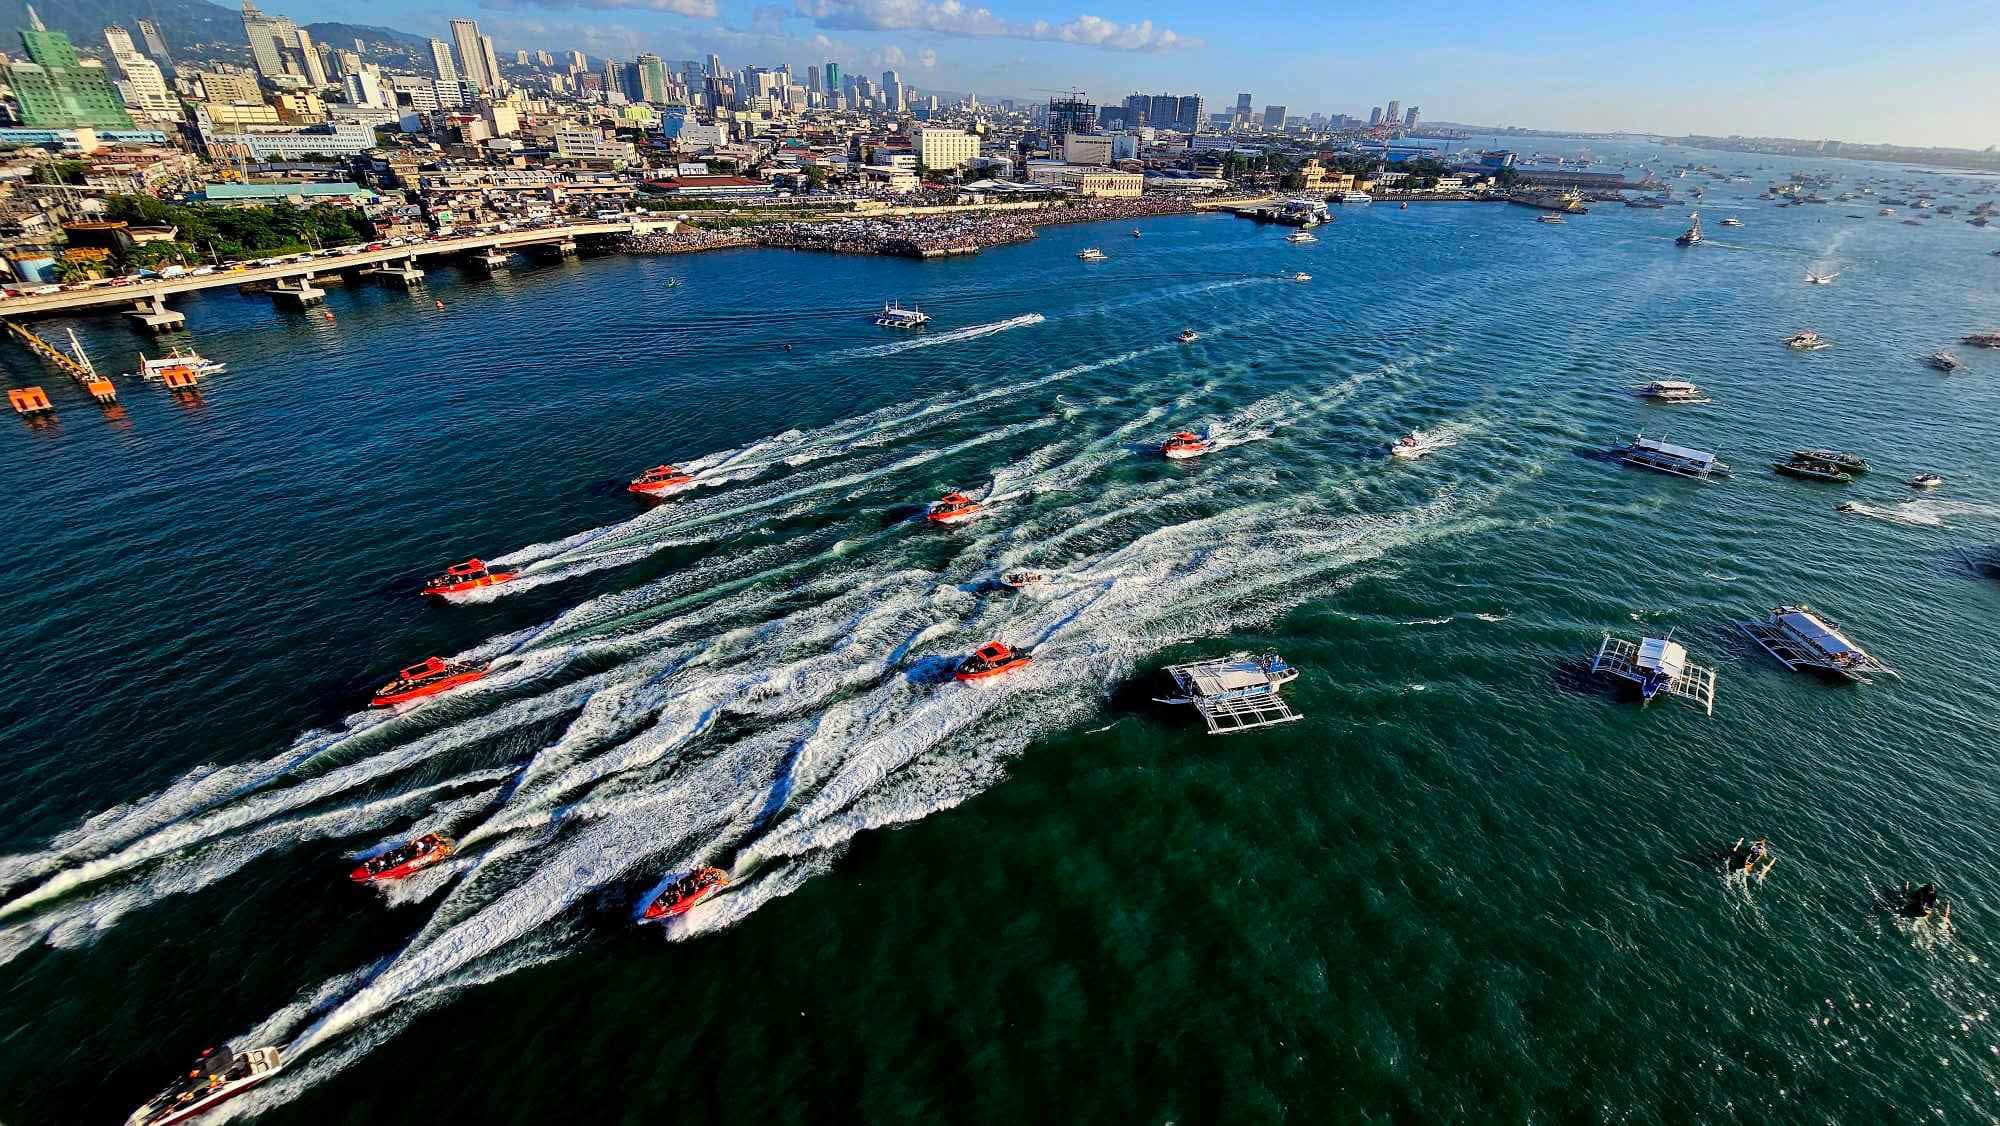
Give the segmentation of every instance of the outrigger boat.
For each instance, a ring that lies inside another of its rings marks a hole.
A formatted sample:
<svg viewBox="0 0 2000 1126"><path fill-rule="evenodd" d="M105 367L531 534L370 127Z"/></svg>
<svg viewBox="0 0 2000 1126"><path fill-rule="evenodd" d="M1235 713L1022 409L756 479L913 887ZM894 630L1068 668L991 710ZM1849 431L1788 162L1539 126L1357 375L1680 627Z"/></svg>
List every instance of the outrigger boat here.
<svg viewBox="0 0 2000 1126"><path fill-rule="evenodd" d="M1807 329L1796 333L1784 341L1785 345L1791 349L1807 351L1823 349L1831 346L1830 342L1826 341L1815 330Z"/></svg>
<svg viewBox="0 0 2000 1126"><path fill-rule="evenodd" d="M1453 444L1452 439L1440 433L1416 430L1398 440L1391 447L1391 455L1399 459L1414 460L1423 457L1436 450Z"/></svg>
<svg viewBox="0 0 2000 1126"><path fill-rule="evenodd" d="M435 832L425 834L401 846L367 859L350 873L350 880L357 883L398 880L435 865L451 856L455 850L454 842L444 835Z"/></svg>
<svg viewBox="0 0 2000 1126"><path fill-rule="evenodd" d="M1184 329L1177 337L1177 342L1184 344L1191 343L1200 338L1200 334L1191 329Z"/></svg>
<svg viewBox="0 0 2000 1126"><path fill-rule="evenodd" d="M1718 460L1713 453L1676 445L1638 435L1628 445L1615 448L1612 452L1625 463L1665 473L1704 481L1731 476L1728 466Z"/></svg>
<svg viewBox="0 0 2000 1126"><path fill-rule="evenodd" d="M227 1044L203 1052L186 1073L127 1118L126 1126L170 1126L191 1120L272 1077L284 1065L281 1048L266 1046L233 1053Z"/></svg>
<svg viewBox="0 0 2000 1126"><path fill-rule="evenodd" d="M1080 260L1091 262L1107 260L1108 256L1097 247L1091 247L1084 250L1077 255Z"/></svg>
<svg viewBox="0 0 2000 1126"><path fill-rule="evenodd" d="M671 883L648 905L643 914L645 920L656 920L680 916L726 887L730 882L727 873L716 867L703 867Z"/></svg>
<svg viewBox="0 0 2000 1126"><path fill-rule="evenodd" d="M143 353L139 354L140 363L138 371L127 375L150 381L161 381L170 370L185 369L200 377L223 374L228 370L225 363L208 359L191 350L177 348L160 357L150 358Z"/></svg>
<svg viewBox="0 0 2000 1126"><path fill-rule="evenodd" d="M1940 350L1926 358L1927 364L1935 369L1948 373L1957 370L1963 363L1953 354L1948 351Z"/></svg>
<svg viewBox="0 0 2000 1126"><path fill-rule="evenodd" d="M1860 683L1871 683L1871 675L1901 676L1849 639L1839 627L1805 605L1778 606L1764 619L1738 622L1741 629L1789 670L1809 669Z"/></svg>
<svg viewBox="0 0 2000 1126"><path fill-rule="evenodd" d="M491 567L483 560L476 557L447 568L445 572L427 581L419 593L427 596L442 597L509 582L519 576L516 570Z"/></svg>
<svg viewBox="0 0 2000 1126"><path fill-rule="evenodd" d="M1636 684L1645 704L1662 693L1690 700L1712 716L1716 672L1689 662L1686 648L1668 638L1644 638L1637 643L1614 637L1607 631L1592 666L1593 674L1613 676Z"/></svg>
<svg viewBox="0 0 2000 1126"><path fill-rule="evenodd" d="M1662 403L1703 404L1712 402L1711 398L1693 382L1680 380L1656 380L1632 387L1633 393L1641 397Z"/></svg>
<svg viewBox="0 0 2000 1126"><path fill-rule="evenodd" d="M994 677L1032 663L1032 658L1026 653L1014 650L998 640L985 643L964 659L954 672L954 679L962 683Z"/></svg>
<svg viewBox="0 0 2000 1126"><path fill-rule="evenodd" d="M1211 735L1228 734L1301 719L1280 696L1282 686L1297 678L1299 671L1274 654L1253 656L1245 652L1168 666L1165 670L1178 693L1173 697L1155 698L1155 702L1173 705L1189 704L1202 716Z"/></svg>
<svg viewBox="0 0 2000 1126"><path fill-rule="evenodd" d="M628 484L627 491L638 494L657 497L689 487L695 482L693 476L671 465L664 464L646 470Z"/></svg>
<svg viewBox="0 0 2000 1126"><path fill-rule="evenodd" d="M1169 460L1187 460L1201 456L1210 450L1210 442L1189 430L1173 433L1163 444L1162 449L1163 456Z"/></svg>
<svg viewBox="0 0 2000 1126"><path fill-rule="evenodd" d="M899 303L891 301L886 303L873 319L873 323L882 327L905 329L912 329L921 327L929 321L930 316L915 308L904 309Z"/></svg>
<svg viewBox="0 0 2000 1126"><path fill-rule="evenodd" d="M971 520L981 513L983 507L966 494L954 491L946 494L937 501L931 503L926 510L926 518L933 523L943 525L955 525Z"/></svg>
<svg viewBox="0 0 2000 1126"><path fill-rule="evenodd" d="M403 668L395 679L378 689L369 705L376 708L388 707L438 694L455 687L482 679L489 671L489 662L451 662L432 655L421 663Z"/></svg>

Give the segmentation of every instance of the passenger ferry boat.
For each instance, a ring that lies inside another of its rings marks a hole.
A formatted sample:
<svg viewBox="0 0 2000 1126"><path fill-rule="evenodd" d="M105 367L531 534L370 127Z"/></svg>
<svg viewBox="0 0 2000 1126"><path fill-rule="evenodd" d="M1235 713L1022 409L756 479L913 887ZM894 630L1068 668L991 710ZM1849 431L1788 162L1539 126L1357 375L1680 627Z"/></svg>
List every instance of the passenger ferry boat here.
<svg viewBox="0 0 2000 1126"><path fill-rule="evenodd" d="M912 329L919 328L928 323L930 317L917 308L904 308L897 302L892 301L884 304L881 310L874 316L873 321L877 326L901 329Z"/></svg>
<svg viewBox="0 0 2000 1126"><path fill-rule="evenodd" d="M284 1066L281 1048L267 1046L234 1053L226 1044L203 1052L186 1073L128 1117L126 1126L172 1126L195 1118L272 1077Z"/></svg>
<svg viewBox="0 0 2000 1126"><path fill-rule="evenodd" d="M1900 676L1847 637L1842 629L1804 604L1776 607L1763 619L1738 622L1741 629L1790 671L1805 669L1824 673L1854 682L1870 683L1873 675Z"/></svg>
<svg viewBox="0 0 2000 1126"><path fill-rule="evenodd" d="M1697 245L1704 240L1698 211L1690 214L1691 225L1685 232L1676 238L1676 244L1684 247Z"/></svg>
<svg viewBox="0 0 2000 1126"><path fill-rule="evenodd" d="M439 833L427 833L405 844L366 860L350 872L350 880L357 883L398 880L439 863L453 855L455 846L451 839Z"/></svg>
<svg viewBox="0 0 2000 1126"><path fill-rule="evenodd" d="M1628 445L1614 449L1614 454L1625 463L1665 473L1704 481L1731 476L1729 468L1712 453L1672 444L1638 435Z"/></svg>
<svg viewBox="0 0 2000 1126"><path fill-rule="evenodd" d="M1186 460L1198 457L1209 451L1210 445L1207 440L1191 431L1174 432L1163 444L1162 449L1163 456L1169 460Z"/></svg>
<svg viewBox="0 0 2000 1126"><path fill-rule="evenodd" d="M1550 213L1546 213L1537 216L1535 220L1539 223L1555 225L1562 225L1566 222L1561 215Z"/></svg>
<svg viewBox="0 0 2000 1126"><path fill-rule="evenodd" d="M176 348L164 356L148 357L143 353L139 354L140 363L138 372L128 373L128 377L138 377L148 381L161 381L170 370L185 368L201 378L226 373L227 364L203 357L193 350Z"/></svg>
<svg viewBox="0 0 2000 1126"><path fill-rule="evenodd" d="M1796 350L1808 351L1824 349L1831 346L1831 342L1825 340L1815 330L1807 329L1799 332L1788 338L1784 342L1787 347Z"/></svg>
<svg viewBox="0 0 2000 1126"><path fill-rule="evenodd" d="M1952 372L1962 366L1962 362L1953 354L1948 351L1940 350L1926 358L1927 364L1935 369L1946 372Z"/></svg>
<svg viewBox="0 0 2000 1126"><path fill-rule="evenodd" d="M1663 403L1690 404L1704 404L1712 402L1711 398L1693 382L1680 380L1656 380L1633 387L1633 392L1640 397Z"/></svg>
<svg viewBox="0 0 2000 1126"><path fill-rule="evenodd" d="M519 576L516 570L489 567L485 561L476 557L448 567L445 572L427 581L420 592L424 595L442 597L509 582Z"/></svg>
<svg viewBox="0 0 2000 1126"><path fill-rule="evenodd" d="M1032 657L1026 653L1014 650L1002 642L995 640L982 645L960 663L953 675L955 681L966 682L994 677L1032 663Z"/></svg>
<svg viewBox="0 0 2000 1126"><path fill-rule="evenodd" d="M695 482L693 476L671 465L660 465L647 470L627 484L627 492L649 496L660 496L689 487Z"/></svg>
<svg viewBox="0 0 2000 1126"><path fill-rule="evenodd" d="M1616 677L1638 685L1643 703L1649 703L1661 693L1691 701L1712 716L1717 675L1713 670L1692 664L1684 647L1668 638L1643 638L1637 643L1614 637L1607 632L1591 668L1594 674Z"/></svg>
<svg viewBox="0 0 2000 1126"><path fill-rule="evenodd" d="M1454 444L1452 439L1440 433L1415 430L1400 439L1391 446L1391 455L1397 458L1407 460L1419 459L1438 449Z"/></svg>
<svg viewBox="0 0 2000 1126"><path fill-rule="evenodd" d="M452 662L433 656L420 663L401 669L395 679L379 688L371 699L370 707L377 708L389 707L438 694L455 687L482 679L489 671L489 662Z"/></svg>
<svg viewBox="0 0 2000 1126"><path fill-rule="evenodd" d="M1366 204L1374 202L1371 193L1352 189L1348 189L1334 194L1334 198L1343 204Z"/></svg>
<svg viewBox="0 0 2000 1126"><path fill-rule="evenodd" d="M1301 719L1280 696L1282 686L1297 678L1299 672L1273 653L1259 656L1239 652L1225 657L1209 658L1169 666L1165 670L1178 694L1154 700L1161 704L1190 705L1201 715L1211 735L1232 734L1259 727L1295 721Z"/></svg>
<svg viewBox="0 0 2000 1126"><path fill-rule="evenodd" d="M1079 259L1085 261L1101 261L1105 260L1109 257L1096 247L1091 247L1084 250L1077 255Z"/></svg>
<svg viewBox="0 0 2000 1126"><path fill-rule="evenodd" d="M669 884L644 910L643 919L649 921L678 917L725 888L730 882L727 873L716 867L703 867Z"/></svg>
<svg viewBox="0 0 2000 1126"><path fill-rule="evenodd" d="M1304 244L1315 243L1319 241L1316 236L1305 230L1298 230L1286 236L1285 241L1292 244Z"/></svg>
<svg viewBox="0 0 2000 1126"><path fill-rule="evenodd" d="M926 517L932 523L949 526L966 522L978 516L982 510L982 506L964 493L953 491L927 506Z"/></svg>

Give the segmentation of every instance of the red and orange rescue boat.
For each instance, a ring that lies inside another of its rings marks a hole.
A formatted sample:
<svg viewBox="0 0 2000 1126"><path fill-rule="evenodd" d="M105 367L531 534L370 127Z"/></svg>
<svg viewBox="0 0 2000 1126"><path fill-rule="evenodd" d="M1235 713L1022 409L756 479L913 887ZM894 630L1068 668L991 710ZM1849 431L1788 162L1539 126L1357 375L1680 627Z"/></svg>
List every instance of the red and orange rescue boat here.
<svg viewBox="0 0 2000 1126"><path fill-rule="evenodd" d="M453 854L455 845L449 838L437 833L428 833L410 842L366 860L351 872L350 879L358 883L401 879L440 862Z"/></svg>
<svg viewBox="0 0 2000 1126"><path fill-rule="evenodd" d="M1172 435L1167 439L1162 448L1164 456L1170 460L1184 460L1200 456L1209 451L1210 445L1206 440L1192 432L1182 431Z"/></svg>
<svg viewBox="0 0 2000 1126"><path fill-rule="evenodd" d="M426 596L445 596L501 584L512 580L518 576L518 571L490 566L483 559L473 558L447 568L445 572L427 581L420 592Z"/></svg>
<svg viewBox="0 0 2000 1126"><path fill-rule="evenodd" d="M989 641L963 660L954 674L954 679L963 682L993 677L1031 663L1032 658L1025 653L1016 651L1000 641Z"/></svg>
<svg viewBox="0 0 2000 1126"><path fill-rule="evenodd" d="M644 912L644 919L655 920L683 915L698 904L721 890L730 882L727 874L716 867L703 867L669 884Z"/></svg>
<svg viewBox="0 0 2000 1126"><path fill-rule="evenodd" d="M981 513L983 507L967 495L959 492L950 492L928 506L926 514L928 520L939 525L953 525L969 521Z"/></svg>
<svg viewBox="0 0 2000 1126"><path fill-rule="evenodd" d="M395 679L379 688L370 702L371 707L387 707L430 696L483 678L490 669L487 662L451 662L432 655L421 663L403 668Z"/></svg>
<svg viewBox="0 0 2000 1126"><path fill-rule="evenodd" d="M628 484L628 491L646 496L658 496L673 492L693 484L693 476L671 465L660 465L647 470Z"/></svg>

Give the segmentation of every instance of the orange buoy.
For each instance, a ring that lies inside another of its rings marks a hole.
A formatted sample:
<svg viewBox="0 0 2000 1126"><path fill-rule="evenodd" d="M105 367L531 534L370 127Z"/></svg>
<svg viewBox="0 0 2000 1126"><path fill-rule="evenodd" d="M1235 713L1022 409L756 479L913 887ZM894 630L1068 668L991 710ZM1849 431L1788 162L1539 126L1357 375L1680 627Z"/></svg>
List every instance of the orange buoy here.
<svg viewBox="0 0 2000 1126"><path fill-rule="evenodd" d="M45 391L40 386L32 386L22 389L9 389L8 394L9 403L18 414L24 415L52 411L52 405Z"/></svg>
<svg viewBox="0 0 2000 1126"><path fill-rule="evenodd" d="M443 310L445 306L441 299L439 299L434 301L436 309Z"/></svg>
<svg viewBox="0 0 2000 1126"><path fill-rule="evenodd" d="M116 391L114 384L108 379L101 376L92 376L83 381L83 385L87 392L98 402L102 404L115 403Z"/></svg>

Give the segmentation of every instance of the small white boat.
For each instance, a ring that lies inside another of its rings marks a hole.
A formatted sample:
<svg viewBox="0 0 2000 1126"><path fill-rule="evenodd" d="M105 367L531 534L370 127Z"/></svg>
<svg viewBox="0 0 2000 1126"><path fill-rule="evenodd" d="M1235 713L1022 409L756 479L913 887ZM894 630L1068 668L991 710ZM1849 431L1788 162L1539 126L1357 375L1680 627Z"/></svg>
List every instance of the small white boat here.
<svg viewBox="0 0 2000 1126"><path fill-rule="evenodd" d="M1305 230L1300 230L1286 236L1285 241L1292 244L1307 244L1319 242L1316 236Z"/></svg>
<svg viewBox="0 0 2000 1126"><path fill-rule="evenodd" d="M1416 430L1396 441L1391 447L1391 456L1406 460L1416 460L1447 446L1454 444L1454 439L1442 433Z"/></svg>
<svg viewBox="0 0 2000 1126"><path fill-rule="evenodd" d="M1664 403L1703 404L1712 402L1711 398L1693 382L1679 380L1655 380L1633 387L1633 393L1643 398Z"/></svg>
<svg viewBox="0 0 2000 1126"><path fill-rule="evenodd" d="M1313 277L1309 274L1302 271L1294 274L1291 279L1296 282L1310 282Z"/></svg>
<svg viewBox="0 0 2000 1126"><path fill-rule="evenodd" d="M1839 275L1838 271L1829 274L1825 274L1809 271L1806 275L1805 279L1808 284L1819 285L1830 285Z"/></svg>
<svg viewBox="0 0 2000 1126"><path fill-rule="evenodd" d="M1108 256L1097 247L1090 247L1080 252L1077 257L1081 260L1091 262L1108 260Z"/></svg>
<svg viewBox="0 0 2000 1126"><path fill-rule="evenodd" d="M1550 213L1537 216L1536 221L1540 223L1555 225L1563 225L1566 221L1559 215Z"/></svg>
<svg viewBox="0 0 2000 1126"><path fill-rule="evenodd" d="M1726 227L1741 227L1743 224L1741 219L1733 216L1724 218L1720 221L1719 225Z"/></svg>
<svg viewBox="0 0 2000 1126"><path fill-rule="evenodd" d="M168 370L180 368L191 369L197 376L206 377L227 372L227 364L200 356L194 350L177 348L162 357L148 357L141 352L139 370L126 376L141 378L148 381L161 381Z"/></svg>
<svg viewBox="0 0 2000 1126"><path fill-rule="evenodd" d="M204 1052L184 1075L128 1117L126 1126L172 1126L195 1118L272 1077L282 1066L282 1053L278 1047L262 1047L234 1053L226 1044Z"/></svg>
<svg viewBox="0 0 2000 1126"><path fill-rule="evenodd" d="M1945 478L1939 474L1928 472L1913 475L1907 483L1910 487L1918 489L1928 489L1940 487L1944 484Z"/></svg>
<svg viewBox="0 0 2000 1126"><path fill-rule="evenodd" d="M1955 355L1948 351L1940 350L1927 357L1926 362L1935 369L1945 372L1953 372L1963 365Z"/></svg>
<svg viewBox="0 0 2000 1126"><path fill-rule="evenodd" d="M1786 339L1784 343L1788 348L1805 351L1818 350L1831 346L1830 342L1821 337L1816 331L1808 329L1801 331Z"/></svg>
<svg viewBox="0 0 2000 1126"><path fill-rule="evenodd" d="M887 302L874 318L874 322L877 326L904 329L912 329L921 327L929 321L929 316L918 309L901 307L898 302Z"/></svg>
<svg viewBox="0 0 2000 1126"><path fill-rule="evenodd" d="M1194 342L1200 338L1200 334L1191 328L1189 329L1184 329L1176 338L1179 343L1185 344Z"/></svg>

